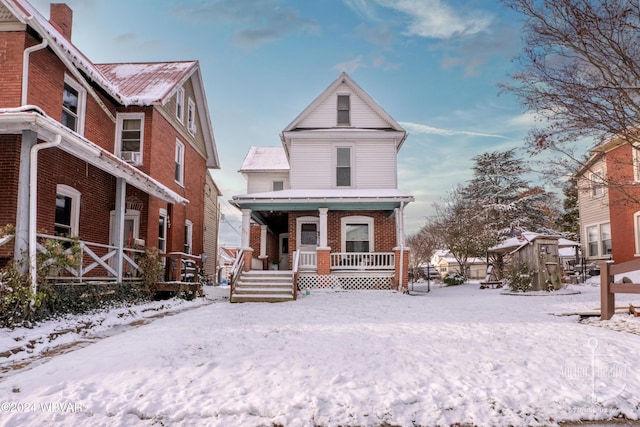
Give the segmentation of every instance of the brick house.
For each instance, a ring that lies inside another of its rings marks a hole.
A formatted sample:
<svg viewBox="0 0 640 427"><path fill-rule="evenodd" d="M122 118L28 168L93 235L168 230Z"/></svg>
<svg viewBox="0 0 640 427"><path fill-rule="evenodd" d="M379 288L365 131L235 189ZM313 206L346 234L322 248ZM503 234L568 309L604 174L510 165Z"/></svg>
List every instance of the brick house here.
<svg viewBox="0 0 640 427"><path fill-rule="evenodd" d="M348 288L402 288L407 284L408 250L404 247L403 208L414 199L397 189L397 153L407 137L407 132L346 74L342 74L281 132L282 147L251 147L240 170L247 180L247 194L234 196L232 203L242 211L242 246L245 270L274 270L295 271L298 288L337 286Z"/></svg>
<svg viewBox="0 0 640 427"><path fill-rule="evenodd" d="M605 260L614 260L617 264L636 259L640 254L640 204L636 201L640 200L640 156L637 148L616 138L612 138L594 149L589 159L575 175L578 186L578 199L582 247L583 254L587 262L595 263Z"/></svg>
<svg viewBox="0 0 640 427"><path fill-rule="evenodd" d="M198 61L112 64L94 64L71 43L73 12L66 4L52 4L49 21L25 0L0 0L0 160L0 178L6 187L0 203L0 225L13 224L16 230L14 245L0 247L0 264L28 253L30 260L36 250L35 239L43 235L58 239L77 236L83 244L83 272L74 272L74 276L101 276L118 282L135 271L134 248L157 247L163 252L177 252L198 255L204 252L204 231L217 233L217 223L205 224L205 207L208 198L217 199L217 187L207 183L208 168L220 168ZM210 259L215 266L216 247Z"/></svg>

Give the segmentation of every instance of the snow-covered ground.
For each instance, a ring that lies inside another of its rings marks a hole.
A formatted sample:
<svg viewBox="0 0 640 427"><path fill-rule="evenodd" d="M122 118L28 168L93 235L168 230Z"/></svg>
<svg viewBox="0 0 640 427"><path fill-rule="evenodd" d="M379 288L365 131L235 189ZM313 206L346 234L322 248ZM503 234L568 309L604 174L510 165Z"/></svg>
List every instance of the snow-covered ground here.
<svg viewBox="0 0 640 427"><path fill-rule="evenodd" d="M563 313L591 311L599 306L599 288L594 284L574 286L581 294L546 296L504 296L499 289L480 290L475 283L454 287L432 286L429 294L406 295L389 291L313 291L294 302L230 304L221 300L157 319L16 372L5 373L0 382L0 426L60 425L127 426L147 425L282 426L443 426L457 423L484 426L556 425L559 420L604 419L623 416L636 421L640 415L640 336L632 333L640 319L618 313L611 321L579 323L577 316L558 316ZM619 295L617 305L640 304L640 295ZM596 326L617 325L622 331Z"/></svg>

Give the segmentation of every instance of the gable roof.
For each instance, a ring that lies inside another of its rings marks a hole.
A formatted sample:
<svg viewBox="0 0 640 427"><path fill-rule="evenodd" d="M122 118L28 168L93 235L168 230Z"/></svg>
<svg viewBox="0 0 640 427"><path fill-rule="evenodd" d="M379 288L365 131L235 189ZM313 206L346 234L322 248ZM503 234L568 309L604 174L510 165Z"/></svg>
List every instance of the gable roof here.
<svg viewBox="0 0 640 427"><path fill-rule="evenodd" d="M280 138L284 140L284 133L302 129L298 126L309 116L330 96L343 84L347 85L352 91L388 125L387 129L404 133L404 136L397 145L397 149L399 150L407 135L406 130L396 121L367 93L344 71L332 83L283 130Z"/></svg>
<svg viewBox="0 0 640 427"><path fill-rule="evenodd" d="M101 107L103 102L90 85L96 84L117 102L124 106L134 105L141 106L149 106L157 104L165 104L178 88L189 78L193 78L198 108L197 108L207 149L207 167L216 169L220 167L203 84L198 61L143 63L95 64L88 58L35 8L27 0L0 0L0 4L4 5L21 23L30 26L38 33L74 76L87 90ZM115 121L115 119L104 106L105 113Z"/></svg>
<svg viewBox="0 0 640 427"><path fill-rule="evenodd" d="M278 172L284 172L289 170L289 164L283 147L261 147L251 146L246 156L241 167L239 172L269 172L273 171Z"/></svg>
<svg viewBox="0 0 640 427"><path fill-rule="evenodd" d="M197 61L184 61L180 62L125 63L95 64L96 68L116 87L120 96L134 105L148 105L156 103L164 103L174 92L179 85L188 79L194 68L198 66Z"/></svg>

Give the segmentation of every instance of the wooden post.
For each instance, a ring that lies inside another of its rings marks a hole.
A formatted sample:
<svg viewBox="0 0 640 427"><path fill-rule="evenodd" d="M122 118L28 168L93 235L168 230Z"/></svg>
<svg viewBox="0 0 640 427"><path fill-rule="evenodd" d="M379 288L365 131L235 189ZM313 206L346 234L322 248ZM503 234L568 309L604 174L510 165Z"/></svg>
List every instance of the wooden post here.
<svg viewBox="0 0 640 427"><path fill-rule="evenodd" d="M600 263L601 292L601 315L600 320L609 320L613 315L615 311L615 294L611 292L610 286L613 281L614 277L611 275L610 270L611 263L607 262Z"/></svg>

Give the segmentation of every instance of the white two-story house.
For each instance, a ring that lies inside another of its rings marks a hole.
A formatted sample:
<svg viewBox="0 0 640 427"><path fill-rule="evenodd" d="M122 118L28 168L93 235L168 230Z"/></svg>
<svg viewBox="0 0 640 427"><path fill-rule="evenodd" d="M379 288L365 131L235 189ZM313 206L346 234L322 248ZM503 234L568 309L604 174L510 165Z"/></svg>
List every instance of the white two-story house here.
<svg viewBox="0 0 640 427"><path fill-rule="evenodd" d="M296 272L297 287L301 289L313 287L340 286L353 289L374 288L403 288L407 282L408 252L404 245L403 209L414 198L398 190L397 169L397 154L407 137L407 132L346 74L342 74L281 132L281 147L251 147L240 170L247 180L247 194L234 196L232 203L242 211L242 247L244 259L244 269L289 270Z"/></svg>

